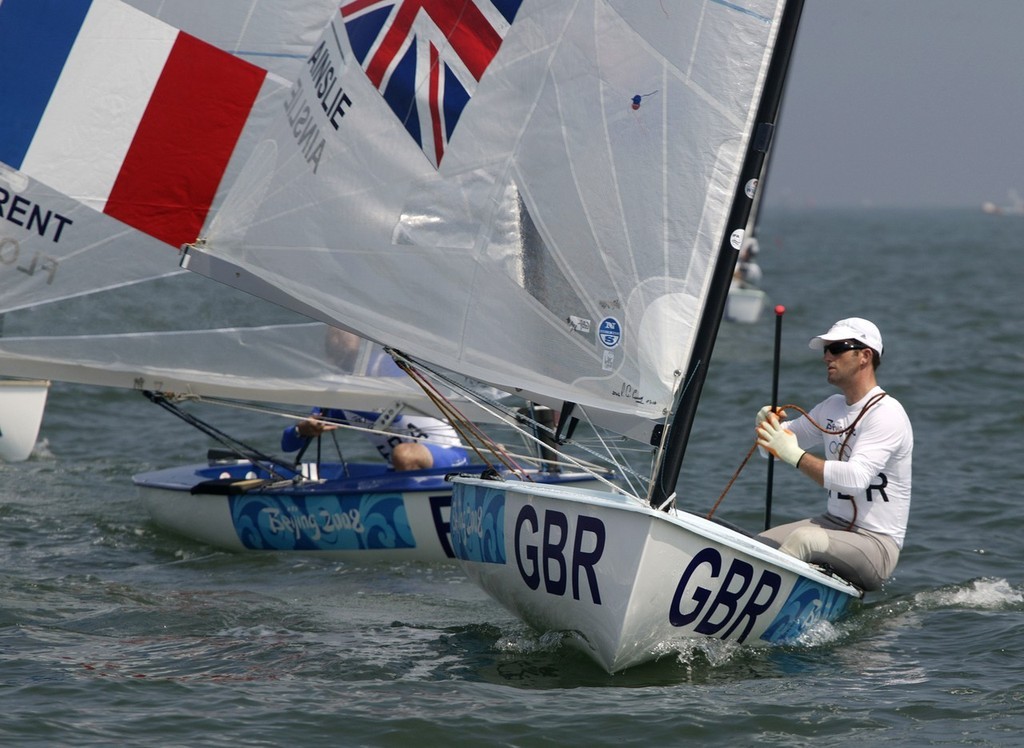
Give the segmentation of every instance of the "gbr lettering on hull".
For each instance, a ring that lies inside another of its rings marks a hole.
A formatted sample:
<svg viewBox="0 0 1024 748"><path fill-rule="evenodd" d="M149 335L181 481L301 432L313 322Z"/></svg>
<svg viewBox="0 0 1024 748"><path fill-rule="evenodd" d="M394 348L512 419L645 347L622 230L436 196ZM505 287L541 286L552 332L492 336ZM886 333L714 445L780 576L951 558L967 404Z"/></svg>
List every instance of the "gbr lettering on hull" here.
<svg viewBox="0 0 1024 748"><path fill-rule="evenodd" d="M739 558L733 558L727 570L723 571L723 559L721 553L713 547L707 547L694 555L679 579L669 612L669 619L672 625L678 627L691 626L697 633L744 642L760 616L771 608L782 586L781 576L767 569L762 570L755 583L756 570L751 564ZM690 584L693 580L702 575L716 582L717 594L707 587Z"/></svg>
<svg viewBox="0 0 1024 748"><path fill-rule="evenodd" d="M522 580L531 589L560 597L570 594L574 600L586 599L596 605L602 605L598 568L606 547L607 533L604 522L599 518L583 514L568 515L558 510L546 509L539 515L534 505L526 504L519 510L514 527L515 560ZM667 615L670 625L677 627L691 627L698 633L743 642L755 626L759 617L771 608L782 587L781 576L764 568L759 575L753 565L739 558L733 558L726 569L722 554L714 547L706 547L694 555L680 576ZM709 580L705 587L700 580Z"/></svg>
<svg viewBox="0 0 1024 748"><path fill-rule="evenodd" d="M600 519L584 515L576 515L577 523L571 532L573 542L568 560L566 554L570 533L570 520L566 514L553 510L544 510L542 523L534 506L528 504L521 509L516 519L514 541L516 563L522 578L530 589L537 590L543 580L545 592L552 595L564 596L571 581L573 599L581 600L581 575L586 582L591 601L600 606L601 597L595 568L605 550L605 525Z"/></svg>

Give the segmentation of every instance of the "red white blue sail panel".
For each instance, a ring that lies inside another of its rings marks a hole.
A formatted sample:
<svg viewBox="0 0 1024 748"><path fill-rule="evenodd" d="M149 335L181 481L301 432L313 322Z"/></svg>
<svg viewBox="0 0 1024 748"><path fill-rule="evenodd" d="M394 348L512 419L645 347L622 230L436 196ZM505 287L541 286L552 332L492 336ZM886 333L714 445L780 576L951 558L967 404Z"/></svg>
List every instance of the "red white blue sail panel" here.
<svg viewBox="0 0 1024 748"><path fill-rule="evenodd" d="M365 73L433 165L439 166L459 118L475 91L477 84L495 56L521 4L521 0L353 0L342 5L341 10L350 44Z"/></svg>
<svg viewBox="0 0 1024 748"><path fill-rule="evenodd" d="M44 183L175 247L197 238L233 150L265 77L265 71L207 44L117 0L4 0L0 5L0 93L4 114L0 121L0 160Z"/></svg>

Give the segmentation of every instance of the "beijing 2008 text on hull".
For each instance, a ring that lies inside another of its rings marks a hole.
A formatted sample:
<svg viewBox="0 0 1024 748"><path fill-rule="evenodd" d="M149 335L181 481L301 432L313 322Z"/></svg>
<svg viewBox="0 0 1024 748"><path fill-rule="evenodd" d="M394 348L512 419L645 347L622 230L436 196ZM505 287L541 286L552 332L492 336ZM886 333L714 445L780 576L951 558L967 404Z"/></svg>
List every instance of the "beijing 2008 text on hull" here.
<svg viewBox="0 0 1024 748"><path fill-rule="evenodd" d="M181 535L230 551L308 553L342 560L395 562L408 561L443 562L454 558L449 536L449 513L452 496L452 486L445 481L446 468L397 472L380 463L326 463L302 466L304 472L315 471L316 479L297 482L272 478L263 467L242 459L176 467L139 474L133 478L145 507L156 524ZM531 476L538 481L595 488L601 484L586 473L547 473L534 471Z"/></svg>

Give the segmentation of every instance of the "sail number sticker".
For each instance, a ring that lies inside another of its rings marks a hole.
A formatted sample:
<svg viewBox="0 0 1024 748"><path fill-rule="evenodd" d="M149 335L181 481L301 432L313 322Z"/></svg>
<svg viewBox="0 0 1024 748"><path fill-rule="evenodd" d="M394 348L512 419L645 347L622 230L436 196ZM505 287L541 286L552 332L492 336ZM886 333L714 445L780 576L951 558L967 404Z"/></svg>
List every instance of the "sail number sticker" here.
<svg viewBox="0 0 1024 748"><path fill-rule="evenodd" d="M598 337L603 345L607 348L612 349L616 348L620 344L622 333L622 329L618 320L613 317L606 317L600 323L598 331Z"/></svg>

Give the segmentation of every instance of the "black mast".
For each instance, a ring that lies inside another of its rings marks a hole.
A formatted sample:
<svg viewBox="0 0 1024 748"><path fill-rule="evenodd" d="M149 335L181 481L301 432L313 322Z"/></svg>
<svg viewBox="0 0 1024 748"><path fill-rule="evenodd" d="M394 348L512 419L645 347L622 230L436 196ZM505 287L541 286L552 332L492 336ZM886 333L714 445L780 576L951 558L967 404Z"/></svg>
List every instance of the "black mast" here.
<svg viewBox="0 0 1024 748"><path fill-rule="evenodd" d="M773 53L757 113L754 132L747 149L738 184L713 273L710 292L698 327L694 348L678 394L673 416L665 442L665 452L652 484L650 501L653 507L661 507L674 492L714 345L724 312L738 253L731 245L730 238L735 230L747 228L753 200L745 194L744 188L750 180L760 178L770 145L783 96L787 71L791 58L804 0L791 0L784 9Z"/></svg>

